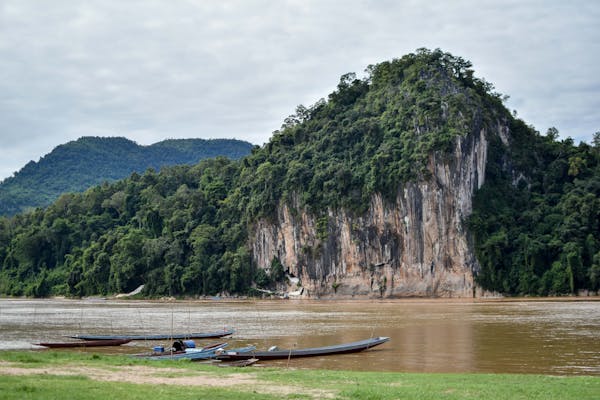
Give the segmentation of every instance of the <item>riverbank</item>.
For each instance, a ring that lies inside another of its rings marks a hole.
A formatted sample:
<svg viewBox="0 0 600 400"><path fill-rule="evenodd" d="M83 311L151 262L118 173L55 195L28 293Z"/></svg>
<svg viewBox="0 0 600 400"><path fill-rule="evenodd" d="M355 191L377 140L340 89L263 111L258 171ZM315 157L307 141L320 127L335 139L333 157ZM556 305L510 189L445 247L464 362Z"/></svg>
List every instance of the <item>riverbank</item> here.
<svg viewBox="0 0 600 400"><path fill-rule="evenodd" d="M269 297L229 296L176 297L147 298L139 295L132 296L122 296L116 295L104 297L83 297L79 298L60 296L55 296L44 299L25 297L4 297L0 296L0 300L11 300L34 301L39 300L81 302L143 302L165 304L171 304L229 302L262 302L266 303L279 302L300 304L305 303L325 304L333 302L353 304L366 303L393 303L398 304L409 303L452 303L457 304L464 303L468 304L477 303L503 303L526 302L536 303L547 302L600 302L600 295L577 296L515 297L492 296L482 297L458 297L452 298L430 297L379 298L352 298L340 297L300 299L296 298L281 298L273 296Z"/></svg>
<svg viewBox="0 0 600 400"><path fill-rule="evenodd" d="M266 363L244 368L220 368L216 366L189 362L163 362L139 360L128 357L55 351L1 351L0 356L0 399L142 399L171 400L199 398L222 399L425 399L467 399L482 398L505 399L596 399L600 389L600 377L499 374L429 374L339 371L272 368Z"/></svg>

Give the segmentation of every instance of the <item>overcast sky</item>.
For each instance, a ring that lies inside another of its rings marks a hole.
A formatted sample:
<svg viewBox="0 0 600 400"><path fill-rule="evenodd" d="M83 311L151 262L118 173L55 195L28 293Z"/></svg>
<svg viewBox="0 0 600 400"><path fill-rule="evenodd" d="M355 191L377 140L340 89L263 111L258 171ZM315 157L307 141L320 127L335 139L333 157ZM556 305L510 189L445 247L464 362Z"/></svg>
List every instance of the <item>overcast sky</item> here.
<svg viewBox="0 0 600 400"><path fill-rule="evenodd" d="M236 138L263 145L298 104L311 105L320 98L325 98L336 86L342 73L355 72L361 77L367 65L398 58L421 47L438 48L471 61L477 75L494 84L499 92L510 96L507 106L543 134L551 126L557 127L562 136L590 142L593 133L600 130L600 1L543 1L511 0L491 1L356 1L296 0L292 1L160 0L0 0L0 179L10 176L30 160L37 161L56 146L83 136L124 136L145 145L169 138Z"/></svg>

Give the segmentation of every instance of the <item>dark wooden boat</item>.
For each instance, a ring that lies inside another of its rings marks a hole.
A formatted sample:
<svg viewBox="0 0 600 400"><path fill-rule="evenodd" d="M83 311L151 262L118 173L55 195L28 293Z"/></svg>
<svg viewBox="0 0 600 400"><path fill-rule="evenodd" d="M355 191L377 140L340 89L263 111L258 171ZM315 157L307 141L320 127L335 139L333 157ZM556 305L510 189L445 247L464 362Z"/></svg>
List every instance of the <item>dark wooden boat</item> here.
<svg viewBox="0 0 600 400"><path fill-rule="evenodd" d="M233 351L226 351L221 354L216 356L217 359L224 361L244 360L254 358L261 360L283 359L303 357L324 356L328 355L360 352L374 347L389 341L389 337L377 337L355 342L314 348L296 349L265 351L255 351L240 353Z"/></svg>
<svg viewBox="0 0 600 400"><path fill-rule="evenodd" d="M42 343L37 343L36 345L52 348L62 348L85 347L92 347L115 346L119 346L130 342L130 339L108 339L106 340L94 340L88 341L66 342Z"/></svg>
<svg viewBox="0 0 600 400"><path fill-rule="evenodd" d="M218 338L228 336L234 333L234 329L224 329L216 332L194 333L162 334L144 335L79 335L69 336L72 338L84 340L88 341L92 340L127 339L132 340L148 340L193 339L199 339Z"/></svg>

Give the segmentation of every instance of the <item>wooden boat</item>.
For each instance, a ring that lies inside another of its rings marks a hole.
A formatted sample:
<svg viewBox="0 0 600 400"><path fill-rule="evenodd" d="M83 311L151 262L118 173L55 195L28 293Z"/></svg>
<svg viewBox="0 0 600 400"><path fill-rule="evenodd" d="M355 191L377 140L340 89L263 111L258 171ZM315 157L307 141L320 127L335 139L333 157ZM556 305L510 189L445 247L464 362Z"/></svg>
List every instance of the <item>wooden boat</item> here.
<svg viewBox="0 0 600 400"><path fill-rule="evenodd" d="M198 339L219 338L231 335L235 332L233 329L224 329L216 332L194 333L162 334L144 335L79 335L69 336L72 338L84 340L101 340L118 339L141 340L154 340L187 339Z"/></svg>
<svg viewBox="0 0 600 400"><path fill-rule="evenodd" d="M216 356L217 360L228 361L243 360L252 358L256 358L260 360L283 359L290 358L306 357L321 356L359 352L369 349L389 341L389 337L377 337L355 342L314 348L262 351L252 351L243 353L239 353L234 351L226 351Z"/></svg>
<svg viewBox="0 0 600 400"><path fill-rule="evenodd" d="M132 340L129 339L109 339L105 340L80 341L74 342L65 342L43 343L37 343L36 345L52 348L62 348L85 347L92 347L113 346L117 346L128 343Z"/></svg>

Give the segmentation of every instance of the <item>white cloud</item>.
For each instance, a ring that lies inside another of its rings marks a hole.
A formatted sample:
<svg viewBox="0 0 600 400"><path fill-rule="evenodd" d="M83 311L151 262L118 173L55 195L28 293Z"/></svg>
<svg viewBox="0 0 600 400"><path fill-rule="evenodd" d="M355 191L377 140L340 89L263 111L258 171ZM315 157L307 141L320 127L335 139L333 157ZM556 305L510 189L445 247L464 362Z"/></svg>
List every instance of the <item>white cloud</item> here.
<svg viewBox="0 0 600 400"><path fill-rule="evenodd" d="M600 76L596 71L600 54L600 3L581 1L400 1L219 1L66 1L4 0L0 7L0 132L2 143L0 177L6 177L32 159L36 160L55 146L84 135L121 135L146 144L168 137L234 137L262 145L299 103L310 104L333 91L341 74L352 71L361 74L367 65L398 57L421 47L439 48L472 61L478 75L495 84L499 91L512 96L508 106L541 131L555 125L563 134L587 140L600 128L599 104Z"/></svg>

